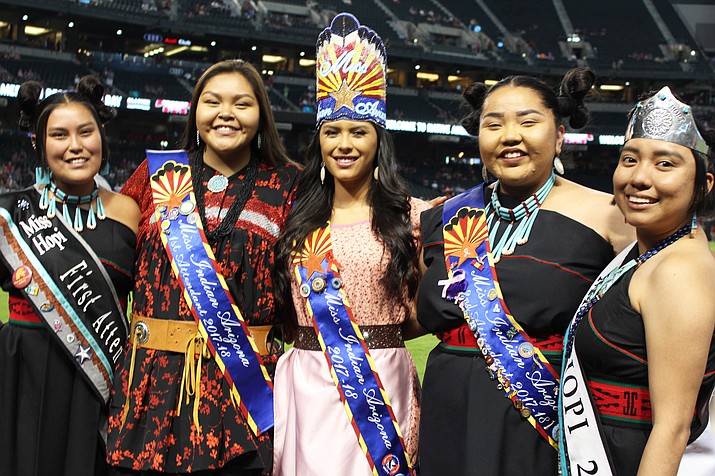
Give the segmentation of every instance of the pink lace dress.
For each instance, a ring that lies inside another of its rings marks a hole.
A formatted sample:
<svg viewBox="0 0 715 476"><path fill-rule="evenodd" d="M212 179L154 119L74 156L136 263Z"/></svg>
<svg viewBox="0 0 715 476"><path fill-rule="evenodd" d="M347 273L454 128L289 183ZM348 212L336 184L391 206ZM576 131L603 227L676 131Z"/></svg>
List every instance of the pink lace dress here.
<svg viewBox="0 0 715 476"><path fill-rule="evenodd" d="M323 352L292 348L278 360L275 382L274 476L349 475L372 475L371 469L358 441L329 372ZM380 280L384 273L389 256L383 255L383 248L372 233L370 222L366 221L347 225L331 225L332 247L336 259L341 265L341 276L356 320L359 325L395 325L403 323L407 317L403 306L388 298ZM411 460L416 459L419 422L419 384L413 360L405 347L369 350L390 400ZM292 291L300 326L313 325L294 281ZM411 218L415 234L419 235L419 216L428 206L426 202L412 198Z"/></svg>

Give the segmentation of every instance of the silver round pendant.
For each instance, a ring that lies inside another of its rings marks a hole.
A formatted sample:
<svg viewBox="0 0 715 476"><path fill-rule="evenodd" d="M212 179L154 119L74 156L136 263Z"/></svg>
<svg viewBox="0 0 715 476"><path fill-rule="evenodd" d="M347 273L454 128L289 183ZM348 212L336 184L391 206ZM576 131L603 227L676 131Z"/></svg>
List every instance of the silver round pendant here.
<svg viewBox="0 0 715 476"><path fill-rule="evenodd" d="M228 178L223 175L219 174L214 176L208 181L207 186L208 190L213 193L220 193L226 190L228 183Z"/></svg>

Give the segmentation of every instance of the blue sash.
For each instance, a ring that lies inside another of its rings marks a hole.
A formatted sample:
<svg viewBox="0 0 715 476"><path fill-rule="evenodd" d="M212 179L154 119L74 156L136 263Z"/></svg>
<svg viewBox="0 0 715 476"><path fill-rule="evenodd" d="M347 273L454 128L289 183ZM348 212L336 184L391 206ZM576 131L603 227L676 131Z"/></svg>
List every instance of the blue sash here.
<svg viewBox="0 0 715 476"><path fill-rule="evenodd" d="M273 427L273 386L245 322L229 292L224 278L216 269L214 256L204 234L201 219L197 212L191 177L191 171L185 151L147 151L150 179L156 210L157 223L161 231L161 238L172 265L173 270L184 291L184 296L198 325L199 331L206 340L213 356L230 386L231 394L255 434L260 434Z"/></svg>
<svg viewBox="0 0 715 476"><path fill-rule="evenodd" d="M97 255L74 229L63 220L61 212L51 219L38 207L39 195L34 188L6 194L0 198L0 251L8 269L14 276L13 283L19 289L49 330L54 339L72 360L98 396L106 403L109 399L114 369L128 337L128 324L112 283ZM24 275L24 279L18 279L19 275Z"/></svg>
<svg viewBox="0 0 715 476"><path fill-rule="evenodd" d="M557 412L558 380L552 367L507 309L498 281L488 240L488 230L485 217L484 188L483 184L448 200L444 205L443 217L444 253L448 279L443 282L445 298L460 306L470 329L474 333L486 361L491 378L499 382L498 387L527 421L556 449L559 429Z"/></svg>
<svg viewBox="0 0 715 476"><path fill-rule="evenodd" d="M330 229L329 225L314 231L306 240L302 252L294 257L296 278L300 284L300 294L306 298L307 311L311 317L333 379L360 445L368 460L374 475L385 475L389 476L414 474L405 450L401 433L390 403L361 332L354 319L332 252Z"/></svg>

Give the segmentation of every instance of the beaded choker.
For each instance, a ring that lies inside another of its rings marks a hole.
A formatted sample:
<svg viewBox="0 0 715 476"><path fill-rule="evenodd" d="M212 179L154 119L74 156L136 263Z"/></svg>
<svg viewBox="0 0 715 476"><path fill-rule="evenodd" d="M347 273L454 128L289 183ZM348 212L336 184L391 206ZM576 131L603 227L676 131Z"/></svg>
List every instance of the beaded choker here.
<svg viewBox="0 0 715 476"><path fill-rule="evenodd" d="M62 204L62 214L65 221L72 224L75 231L80 232L85 228L80 211L80 205L89 204L87 221L86 226L87 229L95 229L97 224L97 219L104 220L106 216L99 192L98 186L94 183L94 188L90 194L83 196L68 195L56 186L55 181L50 181L49 185L45 186L41 194L39 205L41 209L46 210L48 218L54 218L57 212L56 208L58 199ZM72 218L67 205L75 206L74 221Z"/></svg>
<svg viewBox="0 0 715 476"><path fill-rule="evenodd" d="M495 263L499 261L502 255L512 255L517 245L524 245L527 241L539 210L544 201L552 189L555 182L553 171L548 180L532 195L516 207L511 209L502 206L498 197L498 191L499 181L496 182L491 196L491 202L486 206L487 220L487 226L489 230L489 241L492 246L491 252ZM496 240L497 231L501 220L509 222L500 240Z"/></svg>

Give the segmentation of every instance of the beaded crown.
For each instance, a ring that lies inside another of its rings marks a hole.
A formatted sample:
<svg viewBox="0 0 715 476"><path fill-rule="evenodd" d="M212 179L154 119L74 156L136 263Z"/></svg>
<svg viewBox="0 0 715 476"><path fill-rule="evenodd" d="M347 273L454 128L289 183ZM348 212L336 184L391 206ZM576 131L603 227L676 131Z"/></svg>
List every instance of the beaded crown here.
<svg viewBox="0 0 715 476"><path fill-rule="evenodd" d="M625 136L625 141L635 138L642 138L660 140L681 145L702 153L708 154L709 148L696 126L691 109L688 105L677 100L673 95L670 89L666 86L653 96L638 103L632 112L630 121Z"/></svg>
<svg viewBox="0 0 715 476"><path fill-rule="evenodd" d="M370 121L385 128L386 118L386 78L387 72L385 48L381 39L373 30L361 25L353 15L346 13L339 13L333 20L330 27L324 30L317 39L316 82L316 94L317 108L316 123L318 127L324 122L344 119L356 121Z"/></svg>

